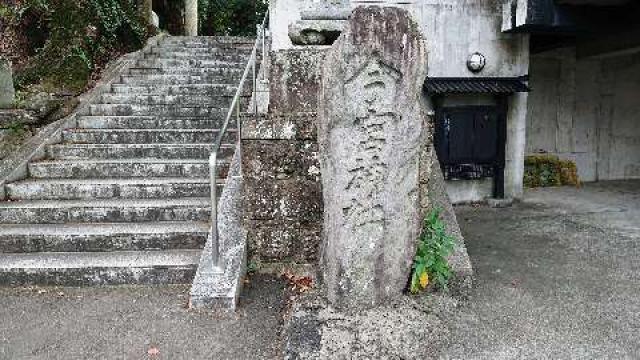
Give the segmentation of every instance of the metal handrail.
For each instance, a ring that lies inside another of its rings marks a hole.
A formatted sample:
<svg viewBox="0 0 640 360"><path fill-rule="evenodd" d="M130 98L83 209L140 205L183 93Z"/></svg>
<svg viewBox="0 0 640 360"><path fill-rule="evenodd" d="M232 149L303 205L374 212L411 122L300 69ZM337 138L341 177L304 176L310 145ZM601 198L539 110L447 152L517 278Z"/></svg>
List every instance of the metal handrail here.
<svg viewBox="0 0 640 360"><path fill-rule="evenodd" d="M212 251L213 271L218 273L225 271L220 265L220 245L217 219L218 221L217 176L217 162L218 154L231 119L235 113L237 125L237 151L241 152L241 130L240 107L240 99L243 93L246 81L251 70L253 81L254 110L257 114L257 103L256 95L257 85L256 81L257 53L260 43L262 43L263 61L265 58L265 41L266 27L268 19L268 12L261 25L258 25L257 36L249 59L231 104L224 123L220 131L209 159L210 176L211 184L212 224Z"/></svg>

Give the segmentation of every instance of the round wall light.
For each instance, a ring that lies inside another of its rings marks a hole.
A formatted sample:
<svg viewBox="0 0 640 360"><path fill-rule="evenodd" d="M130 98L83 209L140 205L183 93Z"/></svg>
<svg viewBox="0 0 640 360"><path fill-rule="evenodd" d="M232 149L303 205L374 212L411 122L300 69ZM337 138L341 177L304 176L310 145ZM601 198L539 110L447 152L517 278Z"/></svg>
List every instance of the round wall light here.
<svg viewBox="0 0 640 360"><path fill-rule="evenodd" d="M470 71L475 73L479 72L483 70L486 64L486 59L484 55L478 52L474 52L476 53L471 54L468 59L467 62L467 67Z"/></svg>

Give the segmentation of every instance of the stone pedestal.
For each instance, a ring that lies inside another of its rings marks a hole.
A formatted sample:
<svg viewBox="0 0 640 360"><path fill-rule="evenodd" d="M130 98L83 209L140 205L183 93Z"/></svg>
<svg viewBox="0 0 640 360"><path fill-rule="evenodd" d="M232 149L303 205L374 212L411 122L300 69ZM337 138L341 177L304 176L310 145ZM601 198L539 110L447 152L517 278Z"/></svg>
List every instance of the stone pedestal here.
<svg viewBox="0 0 640 360"><path fill-rule="evenodd" d="M7 59L0 57L0 109L12 108L14 104L15 93L12 75L11 62Z"/></svg>
<svg viewBox="0 0 640 360"><path fill-rule="evenodd" d="M346 28L327 55L323 68L322 87L319 103L318 137L324 204L324 242L323 263L328 299L332 305L346 310L373 307L402 294L406 287L422 223L420 180L421 174L421 152L430 142L427 118L420 101L422 87L427 71L426 48L418 26L404 9L389 7L359 7L353 12Z"/></svg>
<svg viewBox="0 0 640 360"><path fill-rule="evenodd" d="M185 0L185 35L190 36L198 36L198 5L197 0Z"/></svg>
<svg viewBox="0 0 640 360"><path fill-rule="evenodd" d="M298 45L331 45L339 36L345 25L351 11L350 0L327 0L312 4L306 9L301 12L301 20L289 25L289 36L293 44Z"/></svg>

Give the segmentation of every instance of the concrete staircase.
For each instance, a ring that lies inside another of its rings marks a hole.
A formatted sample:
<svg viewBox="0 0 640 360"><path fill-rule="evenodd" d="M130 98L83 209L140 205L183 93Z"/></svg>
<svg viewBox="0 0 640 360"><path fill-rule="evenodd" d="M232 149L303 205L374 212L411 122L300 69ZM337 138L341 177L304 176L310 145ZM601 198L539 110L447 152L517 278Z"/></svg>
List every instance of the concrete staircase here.
<svg viewBox="0 0 640 360"><path fill-rule="evenodd" d="M7 185L7 201L0 203L0 285L74 285L190 283L193 277L210 228L210 189L208 157L225 117L253 45L252 39L224 37L206 38L168 37L145 53L144 57L97 103L90 105L90 115L79 116L76 128L64 130L62 143L48 146L46 160L29 163L29 178ZM226 137L221 156L228 162L233 154L236 132L232 128ZM218 186L222 187L226 173L223 166Z"/></svg>

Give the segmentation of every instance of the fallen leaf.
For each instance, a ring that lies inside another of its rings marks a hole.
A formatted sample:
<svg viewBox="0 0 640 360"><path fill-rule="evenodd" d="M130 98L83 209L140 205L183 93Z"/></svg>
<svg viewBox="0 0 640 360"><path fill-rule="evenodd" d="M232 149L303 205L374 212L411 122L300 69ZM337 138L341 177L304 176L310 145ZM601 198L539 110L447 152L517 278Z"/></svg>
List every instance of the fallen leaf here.
<svg viewBox="0 0 640 360"><path fill-rule="evenodd" d="M147 354L150 356L158 356L160 353L159 349L157 347L153 346L148 349Z"/></svg>
<svg viewBox="0 0 640 360"><path fill-rule="evenodd" d="M313 281L311 277L305 276L306 277L295 278L294 281L294 287L298 288L300 292L305 292L311 289Z"/></svg>
<svg viewBox="0 0 640 360"><path fill-rule="evenodd" d="M429 278L427 273L425 272L423 272L420 276L419 281L422 288L424 289L428 286L429 282Z"/></svg>

